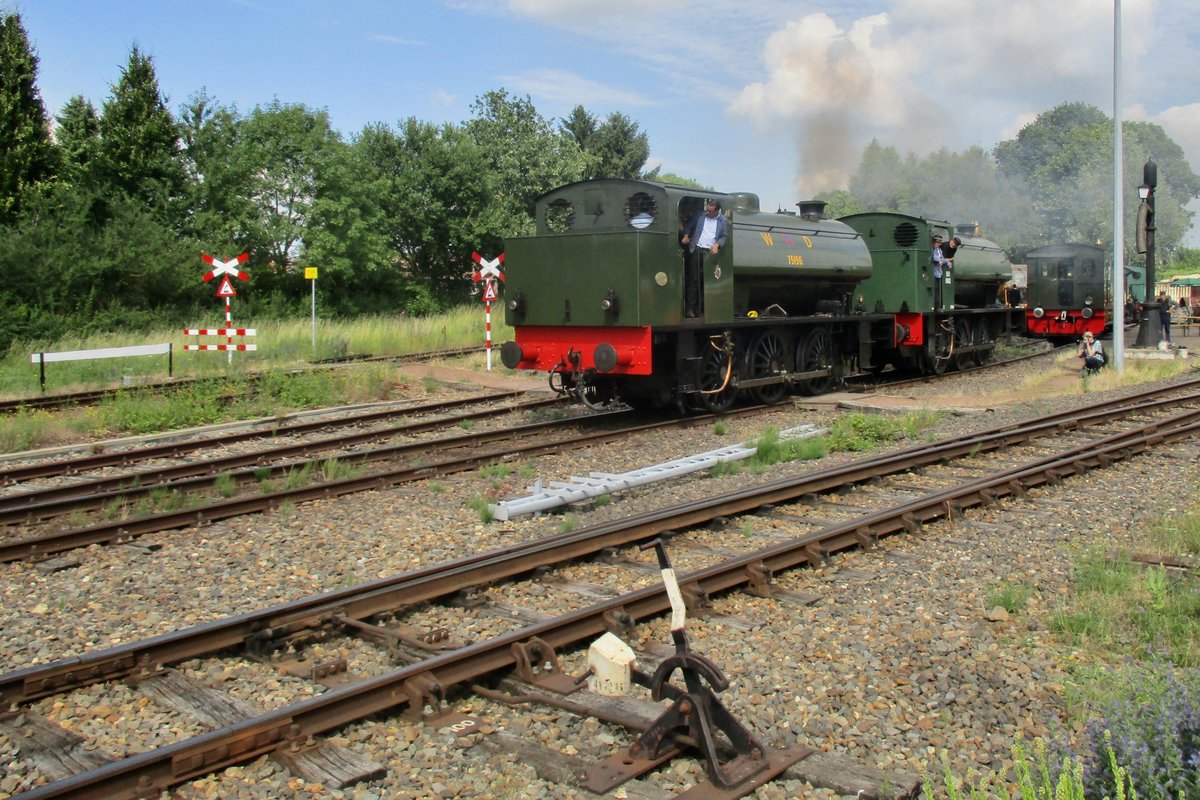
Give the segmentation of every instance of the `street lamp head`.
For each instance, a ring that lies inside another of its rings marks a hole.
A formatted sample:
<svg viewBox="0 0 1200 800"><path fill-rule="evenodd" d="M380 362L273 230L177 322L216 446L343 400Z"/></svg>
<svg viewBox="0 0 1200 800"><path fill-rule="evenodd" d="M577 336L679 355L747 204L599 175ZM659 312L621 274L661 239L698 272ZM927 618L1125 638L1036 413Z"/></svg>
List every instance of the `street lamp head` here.
<svg viewBox="0 0 1200 800"><path fill-rule="evenodd" d="M1151 157L1145 164L1143 170L1143 183L1148 185L1152 191L1157 185L1157 166Z"/></svg>
<svg viewBox="0 0 1200 800"><path fill-rule="evenodd" d="M1146 200L1150 195L1153 188L1149 185L1144 183L1138 186L1138 197L1142 200Z"/></svg>

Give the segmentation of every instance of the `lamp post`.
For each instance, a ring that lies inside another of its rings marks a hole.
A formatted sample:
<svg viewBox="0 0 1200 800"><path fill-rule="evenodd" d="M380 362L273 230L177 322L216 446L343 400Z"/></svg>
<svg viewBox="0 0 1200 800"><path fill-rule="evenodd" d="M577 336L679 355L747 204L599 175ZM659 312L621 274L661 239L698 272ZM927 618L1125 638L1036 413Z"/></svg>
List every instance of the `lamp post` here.
<svg viewBox="0 0 1200 800"><path fill-rule="evenodd" d="M1139 330L1135 346L1141 348L1155 348L1162 338L1162 329L1155 289L1155 245L1154 193L1157 183L1157 167L1151 158L1145 163L1143 171L1143 183L1138 188L1138 195L1142 202L1138 209L1136 239L1138 252L1146 254L1145 287L1145 295L1139 307Z"/></svg>

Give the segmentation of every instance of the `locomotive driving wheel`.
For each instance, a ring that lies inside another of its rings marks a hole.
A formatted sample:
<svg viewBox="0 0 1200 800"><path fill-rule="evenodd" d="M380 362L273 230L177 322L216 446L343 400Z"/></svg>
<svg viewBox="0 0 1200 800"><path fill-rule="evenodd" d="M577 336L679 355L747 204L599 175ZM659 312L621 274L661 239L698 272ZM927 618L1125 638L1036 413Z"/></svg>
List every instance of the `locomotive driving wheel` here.
<svg viewBox="0 0 1200 800"><path fill-rule="evenodd" d="M832 335L827 327L815 327L806 334L797 348L795 358L796 372L806 372L827 369L832 366L834 355ZM831 371L830 375L801 381L798 386L800 393L809 396L828 392L834 385L836 380Z"/></svg>
<svg viewBox="0 0 1200 800"><path fill-rule="evenodd" d="M959 317L955 323L953 348L954 356L954 363L957 369L961 371L968 369L976 364L974 351L970 347L975 341L973 333L974 329L971 320L965 317Z"/></svg>
<svg viewBox="0 0 1200 800"><path fill-rule="evenodd" d="M764 331L757 336L752 344L747 357L748 375L750 379L773 377L785 372L790 359L791 347L788 338L784 333L775 331ZM752 387L750 393L754 400L763 404L773 404L779 402L787 393L789 388L787 383L781 382Z"/></svg>
<svg viewBox="0 0 1200 800"><path fill-rule="evenodd" d="M950 318L943 318L935 321L930 342L931 350L926 351L928 371L938 375L945 374L949 369L953 355L954 328Z"/></svg>
<svg viewBox="0 0 1200 800"><path fill-rule="evenodd" d="M692 395L694 404L701 410L716 413L722 413L732 407L737 395L734 379L733 358L731 352L733 343L727 342L724 347L712 340L703 362L700 383L700 392Z"/></svg>
<svg viewBox="0 0 1200 800"><path fill-rule="evenodd" d="M994 356L994 341L990 333L987 318L981 317L976 320L973 342L981 347L974 352L975 362L977 365L982 366L988 362ZM982 347L986 345L993 345L992 347Z"/></svg>

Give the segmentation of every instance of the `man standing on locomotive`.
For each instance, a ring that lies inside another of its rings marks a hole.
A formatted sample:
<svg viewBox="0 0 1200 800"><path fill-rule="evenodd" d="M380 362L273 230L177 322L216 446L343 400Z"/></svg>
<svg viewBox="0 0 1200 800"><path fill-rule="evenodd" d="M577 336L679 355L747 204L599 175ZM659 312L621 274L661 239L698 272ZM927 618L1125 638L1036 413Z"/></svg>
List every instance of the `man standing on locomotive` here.
<svg viewBox="0 0 1200 800"><path fill-rule="evenodd" d="M685 316L692 319L703 314L703 262L705 252L716 256L727 239L727 223L716 202L710 199L707 203L705 214L697 216L689 225L680 241L686 248L684 277L685 303Z"/></svg>
<svg viewBox="0 0 1200 800"><path fill-rule="evenodd" d="M943 303L943 280L948 281L948 273L952 268L952 257L957 248L958 238L953 239L950 246L952 249L948 257L943 246L943 236L934 234L932 241L932 247L931 256L933 264L934 290L934 310L939 311L944 310Z"/></svg>

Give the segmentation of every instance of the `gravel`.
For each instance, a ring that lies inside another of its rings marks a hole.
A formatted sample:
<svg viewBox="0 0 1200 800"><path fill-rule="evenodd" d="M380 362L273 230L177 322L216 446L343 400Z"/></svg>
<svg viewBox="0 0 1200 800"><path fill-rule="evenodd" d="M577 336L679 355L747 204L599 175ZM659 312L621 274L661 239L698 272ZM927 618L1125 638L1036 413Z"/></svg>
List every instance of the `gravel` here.
<svg viewBox="0 0 1200 800"><path fill-rule="evenodd" d="M846 756L872 767L918 773L946 758L957 772L1008 769L1013 737L1035 738L1057 731L1065 717L1064 690L1075 653L1046 629L1055 606L1071 593L1071 558L1085 547L1133 545L1145 521L1196 506L1200 444L1189 440L1110 467L1099 480L1105 490L1075 502L1083 477L926 527L918 535L889 537L877 549L840 556L830 566L777 575L779 587L817 598L812 604L737 595L715 598L710 615L689 618L688 635L694 649L712 658L733 681L721 699L760 739L773 745L801 744ZM485 525L467 502L520 492L536 477L549 482L593 470L618 472L753 438L766 428L825 423L846 410L819 402L783 407L763 418L727 420L723 436L713 426L647 433L630 442L520 463L503 478L471 474L291 507L273 513L142 538L162 548L149 554L122 547L89 547L76 569L44 575L28 564L0 565L0 671L14 670L383 576L584 525L858 457L852 453L717 478L701 474L617 495L601 507ZM267 757L190 783L175 792L181 798L591 797L538 779L528 764L491 765L444 732L383 718L347 727L330 738L388 766L386 778L340 791L307 784ZM109 755L124 756L200 733L197 727L170 714L133 717L146 698L121 684L104 684L34 703L33 710L91 739ZM927 435L948 436L1075 405L1088 398L1077 394L1013 404L993 392L995 386L1018 386L1031 368L1075 374L1074 365L1048 355L1038 365L959 375L947 384L904 389L896 405L919 404L950 410ZM588 760L604 758L629 740L623 730L551 709L506 707L468 696L453 706L504 730ZM180 668L196 680L275 709L323 690L254 661L226 659L191 662ZM454 636L475 639L524 626L523 620L437 605L408 618L413 624L452 625ZM553 585L524 583L492 588L489 598L554 613L592 602ZM657 577L594 564L574 564L561 573L568 580L626 589L658 582ZM377 673L387 668L386 656L362 643L339 639L320 645L319 657L346 657L352 672ZM0 736L0 798L31 787L40 777L16 756L14 743ZM1007 582L1033 587L1027 606L1013 616L993 614L987 596ZM681 760L646 780L676 793L704 777L701 765ZM760 787L759 798L836 796L792 780ZM636 644L670 643L666 619L640 626ZM739 524L696 538L713 547L737 547ZM585 655L570 654L563 668L580 673ZM757 520L784 537L792 522ZM692 555L679 552L674 565L684 572Z"/></svg>

